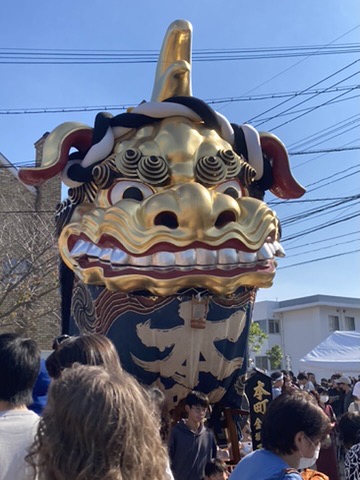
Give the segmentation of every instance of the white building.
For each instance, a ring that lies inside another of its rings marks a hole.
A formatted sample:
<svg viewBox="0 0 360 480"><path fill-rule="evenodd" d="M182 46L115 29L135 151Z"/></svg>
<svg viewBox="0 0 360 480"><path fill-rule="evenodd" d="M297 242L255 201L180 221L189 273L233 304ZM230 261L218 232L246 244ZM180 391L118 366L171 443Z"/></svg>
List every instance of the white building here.
<svg viewBox="0 0 360 480"><path fill-rule="evenodd" d="M258 323L262 330L268 334L268 338L264 343L259 353L249 355L254 359L256 367L271 371L272 367L265 352L275 345L279 346L283 354L283 359L281 368L290 369L297 375L300 369L299 360L312 350L334 331L339 330L360 332L360 299L355 298L319 295L305 297L283 301L263 301L255 304L253 316L253 320Z"/></svg>

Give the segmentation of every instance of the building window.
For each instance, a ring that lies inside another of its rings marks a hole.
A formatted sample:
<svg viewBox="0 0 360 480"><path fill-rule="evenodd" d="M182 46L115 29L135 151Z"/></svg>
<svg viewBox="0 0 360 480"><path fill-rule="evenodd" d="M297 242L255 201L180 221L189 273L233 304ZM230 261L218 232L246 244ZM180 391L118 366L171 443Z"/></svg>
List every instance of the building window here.
<svg viewBox="0 0 360 480"><path fill-rule="evenodd" d="M268 370L268 357L266 356L256 356L255 359L255 365L256 367L264 370Z"/></svg>
<svg viewBox="0 0 360 480"><path fill-rule="evenodd" d="M339 322L339 316L333 315L329 315L329 331L335 331L340 329Z"/></svg>
<svg viewBox="0 0 360 480"><path fill-rule="evenodd" d="M280 321L277 319L269 319L269 333L272 334L279 334L280 332Z"/></svg>
<svg viewBox="0 0 360 480"><path fill-rule="evenodd" d="M355 317L345 316L345 330L349 331L353 330L354 332L355 328Z"/></svg>
<svg viewBox="0 0 360 480"><path fill-rule="evenodd" d="M258 324L260 328L264 333L268 333L267 328L267 320L257 320L259 321L254 322Z"/></svg>

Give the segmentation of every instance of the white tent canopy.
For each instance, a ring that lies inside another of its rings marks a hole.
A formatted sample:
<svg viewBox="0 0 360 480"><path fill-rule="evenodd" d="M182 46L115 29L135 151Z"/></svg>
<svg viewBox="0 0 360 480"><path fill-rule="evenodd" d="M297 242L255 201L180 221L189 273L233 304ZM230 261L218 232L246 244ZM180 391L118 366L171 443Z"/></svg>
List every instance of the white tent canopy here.
<svg viewBox="0 0 360 480"><path fill-rule="evenodd" d="M350 331L335 331L315 348L301 359L299 363L300 371L313 372L319 375L329 377L334 373L342 373L348 375L352 375L357 377L360 373L360 332Z"/></svg>

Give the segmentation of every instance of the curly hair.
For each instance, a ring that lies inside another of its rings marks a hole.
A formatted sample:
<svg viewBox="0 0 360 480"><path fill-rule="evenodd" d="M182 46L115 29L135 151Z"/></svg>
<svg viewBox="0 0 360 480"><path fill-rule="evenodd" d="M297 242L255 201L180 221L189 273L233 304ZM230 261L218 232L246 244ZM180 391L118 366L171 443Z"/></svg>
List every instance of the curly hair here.
<svg viewBox="0 0 360 480"><path fill-rule="evenodd" d="M83 335L70 337L63 341L56 349L46 360L46 367L50 376L55 379L59 377L64 369L71 367L75 362L84 365L102 365L110 371L121 369L119 356L112 341L103 335L97 334L85 334Z"/></svg>
<svg viewBox="0 0 360 480"><path fill-rule="evenodd" d="M43 413L35 440L26 459L34 469L34 479L38 473L39 480L113 480L144 479L163 480L167 478L166 471L168 464L168 456L159 434L157 421L149 396L133 377L123 371L109 372L100 367L75 365L71 368L64 370L59 378L52 383L49 392L48 403Z"/></svg>

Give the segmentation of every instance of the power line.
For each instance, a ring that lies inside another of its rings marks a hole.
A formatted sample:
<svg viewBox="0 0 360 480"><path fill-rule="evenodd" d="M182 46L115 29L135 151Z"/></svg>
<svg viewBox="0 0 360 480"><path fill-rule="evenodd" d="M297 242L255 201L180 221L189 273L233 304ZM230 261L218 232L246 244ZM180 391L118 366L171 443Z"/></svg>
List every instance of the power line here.
<svg viewBox="0 0 360 480"><path fill-rule="evenodd" d="M313 84L303 90L302 89L302 93L306 92L312 89L316 86L335 76L345 70L346 70L356 64L359 60L359 59L352 62L351 62L335 72L327 76ZM267 110L248 120L248 124L254 120L260 116L265 114L283 105L291 100L296 97L292 97L292 98L287 99L279 104L275 106L274 106ZM279 114L274 116L269 119L270 120L277 117ZM263 125L264 121L260 122L262 123L257 124L257 126ZM286 112L290 109L286 109L285 111L281 112L282 113ZM291 107L291 109L299 105L301 104L294 105L296 106ZM334 86L334 85L330 87L328 88L330 88Z"/></svg>
<svg viewBox="0 0 360 480"><path fill-rule="evenodd" d="M334 221L325 223L312 228L307 229L292 235L282 240L282 243L301 237L329 227L337 224L342 223L357 217L360 215L360 212L355 213L357 214L350 215L339 220Z"/></svg>
<svg viewBox="0 0 360 480"><path fill-rule="evenodd" d="M128 104L116 105L81 106L45 107L41 108L37 107L26 107L2 109L0 111L0 115L36 114L41 113L67 113L87 111L116 110L125 110L135 105L133 103L126 103ZM355 88L360 88L360 85L353 85L349 86L336 87L332 89L312 90L303 93L301 92L285 92L262 94L251 96L246 96L204 99L204 101L211 105L232 102L258 101L278 98L291 97L303 95L310 95L315 93L319 94L328 93L332 93L342 91L351 91Z"/></svg>
<svg viewBox="0 0 360 480"><path fill-rule="evenodd" d="M336 97L321 104L315 106L308 111L301 114L293 118L274 127L270 130L270 132L275 130L292 122L324 106L328 104L331 100L335 100L342 97L342 96L347 94L351 91L359 87L355 87L355 88L349 90L349 91L341 93L341 94L336 96ZM356 72L356 73L350 76L351 77L360 73L360 72Z"/></svg>
<svg viewBox="0 0 360 480"><path fill-rule="evenodd" d="M157 63L159 52L143 50L136 51L116 50L104 51L78 50L22 49L2 48L0 51L0 63L5 64L30 64L34 65L63 64L131 64ZM194 62L201 62L228 61L288 58L294 57L348 54L360 53L360 44L356 43L354 44L342 44L330 46L323 45L292 47L268 47L241 49L219 49L193 50L192 57Z"/></svg>
<svg viewBox="0 0 360 480"><path fill-rule="evenodd" d="M314 108L312 107L306 107L308 108L299 109L292 111L291 111L284 113L280 113L276 116L279 117L288 116L303 112L308 112ZM359 97L360 95L353 95L355 96L344 98L342 98L338 100L330 99L326 106L332 105L345 102L346 101L352 100ZM269 122L271 117L263 119L260 119L265 121L263 122Z"/></svg>
<svg viewBox="0 0 360 480"><path fill-rule="evenodd" d="M318 155L312 158L301 163L299 163L293 166L292 167L293 170L302 166L308 163L323 157L327 154L324 153L320 155ZM355 142L360 140L359 138L355 138L357 139L354 139L341 145L340 147L345 147L345 146L353 144ZM351 167L351 168L355 168L358 166L353 166L355 167Z"/></svg>
<svg viewBox="0 0 360 480"><path fill-rule="evenodd" d="M360 121L360 114L355 114L343 120L329 126L300 140L289 145L286 145L288 149L296 147L298 148L310 143L310 144L314 141L318 140L324 136L332 133L336 131L341 130L347 126Z"/></svg>
<svg viewBox="0 0 360 480"><path fill-rule="evenodd" d="M359 232L358 230L353 232L343 234L341 235L331 237L327 237L326 239L319 240L317 241L309 242L305 244L300 245L286 248L287 251L296 249L320 243L325 243L323 242L329 241L340 238L347 237L352 235L359 234Z"/></svg>
<svg viewBox="0 0 360 480"><path fill-rule="evenodd" d="M296 263L294 264L283 266L277 268L278 270L307 264L312 263L313 263L338 257L355 253L360 251L360 249L359 249L351 251L324 257L318 258L313 259L308 261Z"/></svg>
<svg viewBox="0 0 360 480"><path fill-rule="evenodd" d="M341 148L343 147L327 149L314 150L296 151L292 152L288 152L289 156L295 156L312 154L325 153L332 153L346 151L359 150L360 146L355 146L351 147L347 147Z"/></svg>
<svg viewBox="0 0 360 480"><path fill-rule="evenodd" d="M334 202L330 204L329 203L317 208L311 209L292 215L281 220L282 227L283 226L298 222L299 220L306 219L306 220L313 216L326 211L327 213L331 210L337 207L342 206L347 203L353 202L359 200L360 194L353 197L344 199Z"/></svg>
<svg viewBox="0 0 360 480"><path fill-rule="evenodd" d="M357 238L357 239L345 241L346 242L341 242L333 244L328 246L324 246L320 248L315 249L306 251L305 252L303 251L298 254L294 255L289 255L291 256L286 255L286 257L287 259L295 257L302 256L307 254L312 253L319 251L324 251L322 250L333 248L337 246L343 245L356 242L356 241L360 241L360 238Z"/></svg>

